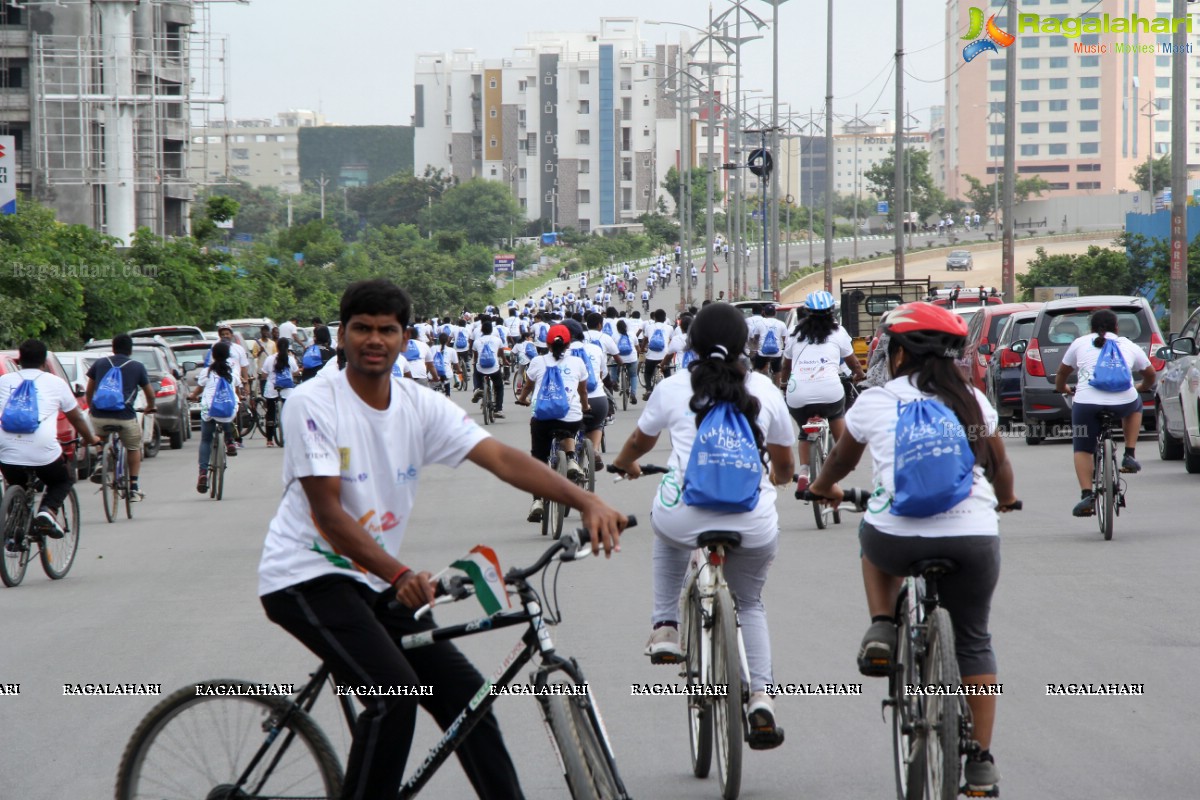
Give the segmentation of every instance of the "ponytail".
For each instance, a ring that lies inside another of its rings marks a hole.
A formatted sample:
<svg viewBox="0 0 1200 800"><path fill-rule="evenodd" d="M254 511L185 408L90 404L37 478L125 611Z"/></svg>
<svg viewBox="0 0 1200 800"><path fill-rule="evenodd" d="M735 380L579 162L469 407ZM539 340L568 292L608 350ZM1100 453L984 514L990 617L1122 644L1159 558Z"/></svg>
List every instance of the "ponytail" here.
<svg viewBox="0 0 1200 800"><path fill-rule="evenodd" d="M560 361L563 357L568 347L568 343L563 338L559 337L554 339L550 344L549 349L555 361Z"/></svg>
<svg viewBox="0 0 1200 800"><path fill-rule="evenodd" d="M1105 340L1105 334L1110 332L1116 334L1118 326L1118 319L1116 313L1109 309L1100 309L1092 314L1090 322L1091 332L1098 334L1092 343L1095 348L1102 348Z"/></svg>
<svg viewBox="0 0 1200 800"><path fill-rule="evenodd" d="M276 373L282 373L291 369L289 361L290 352L290 340L286 338L280 338L277 342L277 348L275 368Z"/></svg>
<svg viewBox="0 0 1200 800"><path fill-rule="evenodd" d="M233 382L233 374L232 369L229 363L230 347L228 343L222 341L216 343L211 350L211 360L208 370L210 375L215 374L231 383Z"/></svg>

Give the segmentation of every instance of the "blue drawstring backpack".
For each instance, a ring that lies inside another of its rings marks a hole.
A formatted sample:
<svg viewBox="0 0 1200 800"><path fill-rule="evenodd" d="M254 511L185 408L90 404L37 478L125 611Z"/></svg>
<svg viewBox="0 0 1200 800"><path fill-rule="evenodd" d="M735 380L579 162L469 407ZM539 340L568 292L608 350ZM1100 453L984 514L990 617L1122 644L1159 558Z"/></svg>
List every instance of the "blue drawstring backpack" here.
<svg viewBox="0 0 1200 800"><path fill-rule="evenodd" d="M234 419L236 412L236 400L230 383L218 375L214 375L216 382L208 413L210 419L220 422L229 422Z"/></svg>
<svg viewBox="0 0 1200 800"><path fill-rule="evenodd" d="M699 426L686 469L683 490L683 500L686 506L727 513L752 512L758 501L763 470L760 454L749 421L731 402L721 402L709 411Z"/></svg>
<svg viewBox="0 0 1200 800"><path fill-rule="evenodd" d="M277 390L294 388L295 385L290 366L282 371L277 369L273 372L274 376L274 384Z"/></svg>
<svg viewBox="0 0 1200 800"><path fill-rule="evenodd" d="M539 326L537 334L537 338L540 343L545 344L547 343L547 338L549 327L543 323Z"/></svg>
<svg viewBox="0 0 1200 800"><path fill-rule="evenodd" d="M533 415L536 420L556 420L565 417L570 408L569 398L562 377L561 369L555 365L548 365L538 390Z"/></svg>
<svg viewBox="0 0 1200 800"><path fill-rule="evenodd" d="M314 344L305 349L302 359L302 367L311 369L322 367L323 363L320 349L318 345Z"/></svg>
<svg viewBox="0 0 1200 800"><path fill-rule="evenodd" d="M615 334L614 328L612 322L606 321L602 326L602 332L612 338Z"/></svg>
<svg viewBox="0 0 1200 800"><path fill-rule="evenodd" d="M126 407L126 398L123 383L123 373L120 367L113 364L110 357L110 368L105 374L98 385L93 395L92 407L101 411L115 412L124 411Z"/></svg>
<svg viewBox="0 0 1200 800"><path fill-rule="evenodd" d="M465 331L459 328L455 341L455 345L456 349L464 349L468 347L468 340Z"/></svg>
<svg viewBox="0 0 1200 800"><path fill-rule="evenodd" d="M1106 338L1089 382L1092 387L1105 392L1122 392L1128 390L1133 385L1130 371L1126 363L1116 340Z"/></svg>
<svg viewBox="0 0 1200 800"><path fill-rule="evenodd" d="M437 373L440 378L446 379L445 358L443 352L439 351L434 354L433 362Z"/></svg>
<svg viewBox="0 0 1200 800"><path fill-rule="evenodd" d="M404 356L409 362L419 361L421 357L420 349L415 339L410 339L407 346Z"/></svg>
<svg viewBox="0 0 1200 800"><path fill-rule="evenodd" d="M633 347L630 338L627 334L622 334L619 339L618 344L618 353L622 356L630 356L633 352Z"/></svg>
<svg viewBox="0 0 1200 800"><path fill-rule="evenodd" d="M666 345L662 329L661 328L657 328L651 337L648 344L648 349L658 352L664 350Z"/></svg>
<svg viewBox="0 0 1200 800"><path fill-rule="evenodd" d="M775 356L780 354L778 339L774 330L770 328L764 338L760 348L760 354L764 356Z"/></svg>
<svg viewBox="0 0 1200 800"><path fill-rule="evenodd" d="M696 354L690 350L683 351L682 364L682 368L686 370L697 358Z"/></svg>
<svg viewBox="0 0 1200 800"><path fill-rule="evenodd" d="M584 347L580 346L575 346L570 351L571 354L581 359L585 363L587 374L587 389L589 393L594 392L598 386L598 382L592 362Z"/></svg>
<svg viewBox="0 0 1200 800"><path fill-rule="evenodd" d="M496 356L492 343L486 343L481 349L478 360L478 367L485 369L490 369L496 366Z"/></svg>
<svg viewBox="0 0 1200 800"><path fill-rule="evenodd" d="M969 496L973 485L975 458L962 425L952 410L937 398L924 398L905 403L898 401L898 417L895 430L895 449L893 473L895 492L889 511L892 515L910 517L928 517L947 511Z"/></svg>
<svg viewBox="0 0 1200 800"><path fill-rule="evenodd" d="M0 429L10 434L30 434L37 431L40 423L39 417L38 398L34 379L27 378L11 393L0 417Z"/></svg>

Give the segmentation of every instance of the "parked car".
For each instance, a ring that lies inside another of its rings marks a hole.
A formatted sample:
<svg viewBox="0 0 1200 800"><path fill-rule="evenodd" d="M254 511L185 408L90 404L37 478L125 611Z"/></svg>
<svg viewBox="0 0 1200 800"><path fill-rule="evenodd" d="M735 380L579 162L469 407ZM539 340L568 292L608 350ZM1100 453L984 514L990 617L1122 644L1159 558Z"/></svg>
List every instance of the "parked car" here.
<svg viewBox="0 0 1200 800"><path fill-rule="evenodd" d="M173 350L161 340L135 339L132 358L141 362L145 366L156 396L157 416L160 432L168 437L171 449L181 449L184 441L190 437L191 429L185 397L181 388L185 372L176 359ZM111 354L111 340L94 340L85 345L85 350L99 351L101 357Z"/></svg>
<svg viewBox="0 0 1200 800"><path fill-rule="evenodd" d="M63 449L68 461L74 468L77 479L85 478L91 473L93 454L90 448L77 446L73 444L64 444ZM70 442L77 437L77 433L64 413L59 412L57 422L57 438L61 444ZM6 374L19 370L19 352L15 350L0 351L0 375ZM54 352L48 352L46 366L47 370L61 378L70 385L75 386ZM77 401L86 415L87 409L86 401L79 392L75 392Z"/></svg>
<svg viewBox="0 0 1200 800"><path fill-rule="evenodd" d="M988 351L989 358L985 372L985 393L1002 420L1018 421L1022 419L1021 384L1022 356L1009 348L1014 341L1030 339L1037 314L1037 310L1019 310L1005 318L994 343L980 345L979 352Z"/></svg>
<svg viewBox="0 0 1200 800"><path fill-rule="evenodd" d="M197 387L197 376L202 368L205 359L215 342L207 341L200 342L185 342L173 344L172 348L180 365L185 368L185 375L182 391L188 394ZM191 427L198 429L200 425L200 402L189 402L189 411ZM186 367L189 363L194 364L195 368Z"/></svg>
<svg viewBox="0 0 1200 800"><path fill-rule="evenodd" d="M1070 424L1071 414L1064 397L1055 392L1055 378L1063 356L1072 341L1090 331L1089 317L1093 311L1106 308L1115 312L1118 318L1118 333L1141 347L1148 354L1152 366L1161 373L1166 364L1157 354L1158 348L1165 344L1152 310L1145 298L1138 296L1084 296L1047 302L1039 311L1029 339L1016 342L1010 348L1024 355L1024 367L1021 372L1022 413L1026 423L1025 439L1028 444L1039 444L1048 434L1052 426ZM1156 399L1154 393L1142 393L1144 429L1154 430L1156 418ZM1067 384L1073 385L1075 377L1073 373Z"/></svg>
<svg viewBox="0 0 1200 800"><path fill-rule="evenodd" d="M1188 319L1178 336L1174 336L1167 347L1160 348L1157 355L1165 360L1165 369L1160 373L1156 388L1156 406L1159 455L1164 460L1184 460L1185 471L1200 474L1200 374L1200 307Z"/></svg>
<svg viewBox="0 0 1200 800"><path fill-rule="evenodd" d="M971 270L973 267L973 257L970 251L966 250L953 250L948 254L946 264L946 270Z"/></svg>
<svg viewBox="0 0 1200 800"><path fill-rule="evenodd" d="M174 344L178 342L197 341L204 341L205 335L200 328L192 326L162 326L130 330L129 335L135 338L152 338L159 335L168 344Z"/></svg>
<svg viewBox="0 0 1200 800"><path fill-rule="evenodd" d="M269 318L244 318L240 319L223 320L218 322L217 327L229 326L234 332L236 341L244 347L249 343L254 341L259 335L261 326L265 324L272 329L276 324Z"/></svg>
<svg viewBox="0 0 1200 800"><path fill-rule="evenodd" d="M204 331L204 336L207 341L214 342L219 340L219 333L216 331Z"/></svg>
<svg viewBox="0 0 1200 800"><path fill-rule="evenodd" d="M992 349L990 345L995 342L1000 329L1006 318L1017 310L1039 309L1043 303L1013 303L1007 304L976 306L968 319L968 330L967 341L959 365L967 379L980 391L985 391L985 376ZM960 314L964 310L956 309Z"/></svg>

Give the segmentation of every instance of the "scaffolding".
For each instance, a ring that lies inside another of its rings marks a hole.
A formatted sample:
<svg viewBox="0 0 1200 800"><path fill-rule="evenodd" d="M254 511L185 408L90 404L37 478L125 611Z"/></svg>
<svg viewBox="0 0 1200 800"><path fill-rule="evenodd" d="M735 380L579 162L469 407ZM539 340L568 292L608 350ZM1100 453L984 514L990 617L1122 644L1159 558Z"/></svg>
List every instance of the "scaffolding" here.
<svg viewBox="0 0 1200 800"><path fill-rule="evenodd" d="M214 114L223 118L228 80L228 40L211 32L210 3L222 0L153 0L139 4L126 0L97 3L64 0L46 4L56 16L53 34L31 34L29 49L31 116L34 155L32 189L34 195L53 203L67 221L84 222L128 242L134 227L148 227L159 235L183 235L188 231L187 207L194 194L187 172L192 127L207 127Z"/></svg>

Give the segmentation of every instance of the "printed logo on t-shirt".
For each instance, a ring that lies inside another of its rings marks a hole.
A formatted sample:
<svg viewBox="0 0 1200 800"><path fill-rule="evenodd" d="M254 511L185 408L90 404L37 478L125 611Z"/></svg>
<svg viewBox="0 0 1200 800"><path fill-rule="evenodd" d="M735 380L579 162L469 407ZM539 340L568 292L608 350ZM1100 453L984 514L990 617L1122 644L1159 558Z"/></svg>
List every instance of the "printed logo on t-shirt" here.
<svg viewBox="0 0 1200 800"><path fill-rule="evenodd" d="M415 465L410 464L407 470L397 469L396 476L396 481L397 485L402 485L408 482L417 480L418 475L418 471Z"/></svg>
<svg viewBox="0 0 1200 800"><path fill-rule="evenodd" d="M350 462L351 448L347 447L339 448L340 460L340 469L344 471L348 471L350 467Z"/></svg>
<svg viewBox="0 0 1200 800"><path fill-rule="evenodd" d="M399 524L399 519L391 512L386 512L381 519L381 526L384 531L390 530Z"/></svg>
<svg viewBox="0 0 1200 800"><path fill-rule="evenodd" d="M316 432L318 431L318 426L314 419L306 419L306 426L309 431Z"/></svg>

